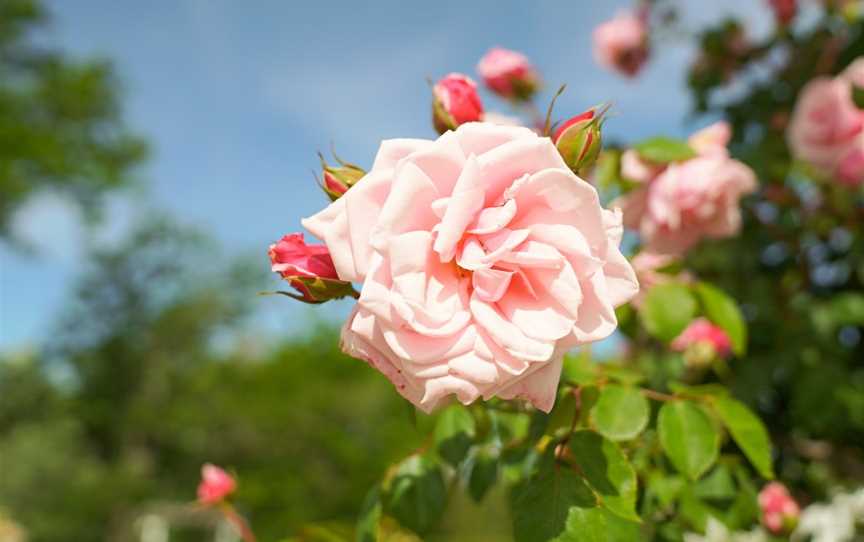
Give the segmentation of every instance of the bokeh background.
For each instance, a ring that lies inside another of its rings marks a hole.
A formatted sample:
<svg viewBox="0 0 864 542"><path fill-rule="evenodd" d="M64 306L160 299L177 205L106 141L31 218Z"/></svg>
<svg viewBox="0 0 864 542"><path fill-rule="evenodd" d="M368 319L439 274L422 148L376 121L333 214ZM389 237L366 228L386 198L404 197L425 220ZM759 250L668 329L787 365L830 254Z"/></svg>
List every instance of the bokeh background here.
<svg viewBox="0 0 864 542"><path fill-rule="evenodd" d="M0 45L4 51L1 90L16 89L10 58L45 51L72 70L99 65L98 73L57 94L33 91L33 100L53 101L43 131L70 138L43 144L32 134L34 148L60 166L53 182L1 186L0 275L0 525L20 525L34 541L139 540L143 517L168 517L174 528L171 540L205 540L218 530L208 516L189 509L201 463L212 460L240 473L240 500L264 541L300 532L311 522L352 522L369 487L389 462L419 445L406 407L381 376L338 353L335 328L348 305L338 303L315 309L257 292L280 286L268 272L266 246L327 202L313 178L318 152L334 145L340 156L367 167L381 138L432 137L427 80L456 70L471 74L478 59L491 45L523 50L545 78L544 104L561 82L569 84L556 109L564 116L604 101L614 104L605 132L610 141L630 142L653 134L683 135L713 120L694 116L683 70L696 52L690 35L665 35L663 48L638 80L628 81L600 70L591 58L590 30L628 3L622 1L462 2L409 3L392 0L372 4L218 0L77 2L0 0ZM698 1L681 26L695 31L730 14L746 21L751 37L771 32L771 15L761 1ZM80 151L71 144L90 115L102 124L87 135L97 143L127 137L134 145L118 156ZM0 123L0 162L27 150L14 123L34 120L1 112L10 119ZM103 90L116 99L116 108L96 111ZM87 191L89 177L110 179L107 190ZM44 17L20 17L22 6L41 7ZM487 109L512 114L506 105L488 99ZM113 158L113 176L99 166Z"/></svg>

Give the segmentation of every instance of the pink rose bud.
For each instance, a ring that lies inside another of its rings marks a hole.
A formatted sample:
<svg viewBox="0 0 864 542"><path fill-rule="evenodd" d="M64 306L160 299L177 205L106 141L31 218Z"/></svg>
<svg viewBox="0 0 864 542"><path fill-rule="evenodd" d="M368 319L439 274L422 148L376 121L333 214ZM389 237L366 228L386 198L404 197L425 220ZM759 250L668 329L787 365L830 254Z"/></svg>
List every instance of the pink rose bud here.
<svg viewBox="0 0 864 542"><path fill-rule="evenodd" d="M780 26L786 26L792 22L796 16L798 9L797 0L768 0L769 3L774 13L775 19Z"/></svg>
<svg viewBox="0 0 864 542"><path fill-rule="evenodd" d="M840 162L837 172L837 179L842 183L851 187L856 187L864 183L864 145L861 148L855 149L848 153Z"/></svg>
<svg viewBox="0 0 864 542"><path fill-rule="evenodd" d="M780 535L791 533L797 525L800 514L799 506L789 493L786 487L778 482L771 482L762 489L758 496L758 500L761 512L761 520L764 526L773 534Z"/></svg>
<svg viewBox="0 0 864 542"><path fill-rule="evenodd" d="M529 101L539 88L539 77L526 56L516 51L496 47L491 49L483 56L478 64L477 69L486 86L495 93L504 98L519 101Z"/></svg>
<svg viewBox="0 0 864 542"><path fill-rule="evenodd" d="M340 281L333 262L326 245L306 245L303 233L293 233L285 236L276 243L270 245L268 253L271 261L272 271L281 275L300 294L284 293L291 297L309 303L318 303L355 294L350 282Z"/></svg>
<svg viewBox="0 0 864 542"><path fill-rule="evenodd" d="M553 142L564 160L574 173L578 175L582 174L593 166L597 159L602 145L601 126L603 118L603 113L597 114L593 108L571 118L557 128L553 137Z"/></svg>
<svg viewBox="0 0 864 542"><path fill-rule="evenodd" d="M208 463L202 466L201 473L202 478L197 488L197 498L199 503L206 505L216 504L226 499L236 488L236 480L220 467Z"/></svg>
<svg viewBox="0 0 864 542"><path fill-rule="evenodd" d="M433 88L433 122L436 130L442 134L449 130L455 130L458 126L467 122L473 122L480 121L483 116L483 107L474 81L463 74L451 73L440 80Z"/></svg>
<svg viewBox="0 0 864 542"><path fill-rule="evenodd" d="M319 152L319 158L321 163L322 175L321 187L332 201L334 201L343 195L352 186L362 178L367 173L361 168L353 164L345 162L335 157L340 166L332 166L327 163L323 155Z"/></svg>
<svg viewBox="0 0 864 542"><path fill-rule="evenodd" d="M689 324L685 330L671 342L671 348L676 351L683 352L688 365L699 366L705 365L717 357L724 358L731 353L731 340L725 331L705 318L697 318Z"/></svg>
<svg viewBox="0 0 864 542"><path fill-rule="evenodd" d="M594 56L597 62L602 66L628 77L636 77L649 57L648 28L645 15L628 12L621 12L614 18L600 25L594 30L593 37Z"/></svg>

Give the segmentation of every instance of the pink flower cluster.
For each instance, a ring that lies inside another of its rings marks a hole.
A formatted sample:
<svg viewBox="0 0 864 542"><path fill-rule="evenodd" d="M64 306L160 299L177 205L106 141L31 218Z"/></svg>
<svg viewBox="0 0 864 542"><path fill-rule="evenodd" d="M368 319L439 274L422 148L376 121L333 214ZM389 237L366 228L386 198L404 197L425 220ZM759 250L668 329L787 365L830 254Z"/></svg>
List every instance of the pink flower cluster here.
<svg viewBox="0 0 864 542"><path fill-rule="evenodd" d="M617 325L614 308L632 298L639 289L633 270L618 248L622 233L621 214L601 208L596 189L570 171L552 141L526 128L468 122L434 140L400 139L383 141L369 173L329 207L302 222L307 229L325 242L341 281L363 282L360 297L342 332L342 348L350 355L364 360L387 376L403 396L425 411L431 411L453 394L466 405L479 398L522 398L549 412L555 399L563 355L571 347L608 337Z"/></svg>
<svg viewBox="0 0 864 542"><path fill-rule="evenodd" d="M849 186L858 186L864 183L864 112L854 101L853 94L855 87L864 91L864 58L859 58L837 77L819 77L809 82L799 95L788 131L788 142L793 153L796 157L829 174L839 182Z"/></svg>
<svg viewBox="0 0 864 542"><path fill-rule="evenodd" d="M647 251L663 254L681 254L704 238L722 238L734 235L739 231L741 220L739 201L741 197L755 190L756 186L755 174L748 166L730 157L726 147L732 134L728 124L720 122L693 135L688 142L697 155L687 160L660 165L646 161L634 150L627 150L622 157L622 176L640 185L614 203L622 208L625 226L638 231Z"/></svg>

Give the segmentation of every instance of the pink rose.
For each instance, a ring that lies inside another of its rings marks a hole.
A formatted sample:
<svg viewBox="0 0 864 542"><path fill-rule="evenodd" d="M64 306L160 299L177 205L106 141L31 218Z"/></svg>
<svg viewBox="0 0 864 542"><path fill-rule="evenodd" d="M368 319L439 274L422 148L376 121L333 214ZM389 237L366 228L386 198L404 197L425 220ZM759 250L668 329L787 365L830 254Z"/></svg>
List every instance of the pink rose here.
<svg viewBox="0 0 864 542"><path fill-rule="evenodd" d="M771 482L762 489L758 496L758 500L761 512L761 521L768 530L774 534L787 534L794 530L800 515L799 507L784 485L778 482Z"/></svg>
<svg viewBox="0 0 864 542"><path fill-rule="evenodd" d="M634 272L618 248L622 233L620 213L602 209L596 189L570 172L551 140L526 128L469 122L433 141L404 139L383 141L371 171L344 196L302 224L326 242L341 280L364 281L358 303L342 330L342 348L348 354L364 360L387 376L404 396L424 411L431 411L452 394L466 405L481 397L524 398L548 413L554 403L563 354L571 347L608 337L617 325L614 309L639 291Z"/></svg>
<svg viewBox="0 0 864 542"><path fill-rule="evenodd" d="M797 14L798 9L797 0L768 0L769 3L774 13L775 19L780 26L785 26L792 22Z"/></svg>
<svg viewBox="0 0 864 542"><path fill-rule="evenodd" d="M483 108L475 82L463 74L451 73L440 80L433 88L434 103L433 118L436 130L440 133L453 129L462 124L481 120L483 113Z"/></svg>
<svg viewBox="0 0 864 542"><path fill-rule="evenodd" d="M724 357L728 356L731 351L731 340L727 334L723 329L704 318L697 318L690 323L681 334L672 341L671 346L673 350L683 352L695 346L704 345L709 346L713 354L717 356Z"/></svg>
<svg viewBox="0 0 864 542"><path fill-rule="evenodd" d="M837 170L837 177L839 181L849 186L854 187L861 185L864 181L864 141L862 141L862 145L858 148L851 151L841 159L840 163Z"/></svg>
<svg viewBox="0 0 864 542"><path fill-rule="evenodd" d="M841 76L844 79L860 89L864 89L864 56L857 59L845 69Z"/></svg>
<svg viewBox="0 0 864 542"><path fill-rule="evenodd" d="M197 494L198 502L206 505L219 503L236 490L236 481L225 471L219 467L208 463L202 466L201 473L202 478L197 488Z"/></svg>
<svg viewBox="0 0 864 542"><path fill-rule="evenodd" d="M501 97L512 99L527 100L532 96L539 86L539 77L526 56L516 51L496 47L488 51L481 59L477 66L477 70L487 87Z"/></svg>
<svg viewBox="0 0 864 542"><path fill-rule="evenodd" d="M614 18L598 26L593 32L593 47L595 59L600 65L629 77L633 77L637 75L647 60L649 55L648 36L648 30L645 18L630 12L621 12Z"/></svg>
<svg viewBox="0 0 864 542"><path fill-rule="evenodd" d="M841 159L864 140L864 112L857 108L852 99L852 87L849 81L842 77L834 78L820 77L809 82L802 91L798 98L787 133L789 145L794 155L818 168L834 172Z"/></svg>
<svg viewBox="0 0 864 542"><path fill-rule="evenodd" d="M742 163L729 157L726 146L731 133L725 123L710 126L691 137L690 144L698 153L697 157L653 169L629 151L625 154L622 174L628 178L632 177L643 184L617 200L623 211L625 226L638 231L647 250L664 254L681 254L704 238L721 238L733 236L739 231L741 221L739 201L742 196L755 190L756 180L753 171Z"/></svg>

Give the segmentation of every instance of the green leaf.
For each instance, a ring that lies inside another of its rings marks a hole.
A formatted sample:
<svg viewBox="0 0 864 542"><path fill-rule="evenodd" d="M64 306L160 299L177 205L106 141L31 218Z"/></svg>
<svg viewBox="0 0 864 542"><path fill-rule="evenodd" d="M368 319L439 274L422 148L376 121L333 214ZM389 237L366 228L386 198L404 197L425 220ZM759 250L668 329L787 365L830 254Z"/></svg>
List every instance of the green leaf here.
<svg viewBox="0 0 864 542"><path fill-rule="evenodd" d="M564 387L563 391L557 399L554 407L549 416L548 423L545 430L546 434L554 436L558 432L564 429L569 430L573 426L574 420L578 414L577 407L576 390L569 387Z"/></svg>
<svg viewBox="0 0 864 542"><path fill-rule="evenodd" d="M853 89L852 94L853 100L858 109L864 109L864 88L857 85L853 85Z"/></svg>
<svg viewBox="0 0 864 542"><path fill-rule="evenodd" d="M694 489L694 494L701 499L716 500L721 500L732 499L738 494L738 490L735 485L731 474L726 466L722 464L718 464L706 477L696 483Z"/></svg>
<svg viewBox="0 0 864 542"><path fill-rule="evenodd" d="M434 440L439 453L449 464L456 465L464 459L471 445L476 434L476 426L474 418L467 408L457 403L446 408L439 414L434 431Z"/></svg>
<svg viewBox="0 0 864 542"><path fill-rule="evenodd" d="M568 521L568 515L573 507L589 508L597 505L596 497L583 479L571 468L556 464L552 453L547 453L543 458L535 475L516 486L511 493L511 506L515 542L547 542L556 538L564 532Z"/></svg>
<svg viewBox="0 0 864 542"><path fill-rule="evenodd" d="M613 440L630 440L639 435L645 428L648 422L649 414L649 403L637 388L614 385L610 385L603 388L600 393L599 399L591 411L591 422L594 428L606 437Z"/></svg>
<svg viewBox="0 0 864 542"><path fill-rule="evenodd" d="M707 283L701 282L696 285L696 290L701 300L706 315L712 322L725 330L731 340L733 352L739 356L743 355L746 349L747 339L747 329L745 321L735 300L719 289Z"/></svg>
<svg viewBox="0 0 864 542"><path fill-rule="evenodd" d="M683 285L671 283L658 285L650 289L647 294L639 314L645 328L653 336L664 341L670 341L679 335L694 318L697 306L696 301L688 288Z"/></svg>
<svg viewBox="0 0 864 542"><path fill-rule="evenodd" d="M642 158L651 162L658 164L665 164L671 162L687 160L696 156L697 154L691 146L685 141L661 136L646 140L634 146L634 148Z"/></svg>
<svg viewBox="0 0 864 542"><path fill-rule="evenodd" d="M653 495L662 506L668 506L678 498L687 483L682 476L675 474L668 475L664 472L660 471L652 471L645 485L646 494Z"/></svg>
<svg viewBox="0 0 864 542"><path fill-rule="evenodd" d="M355 538L356 542L377 542L379 537L379 525L382 513L381 494L380 487L376 485L367 495L364 500L363 505L356 527L356 531Z"/></svg>
<svg viewBox="0 0 864 542"><path fill-rule="evenodd" d="M637 490L637 480L635 471L628 460L615 443L590 430L583 430L574 432L569 441L569 447L583 475L598 497L601 506L626 519L640 521L635 509Z"/></svg>
<svg viewBox="0 0 864 542"><path fill-rule="evenodd" d="M602 508L585 508L573 507L567 517L566 530L555 542L615 542L644 540L638 523L626 520Z"/></svg>
<svg viewBox="0 0 864 542"><path fill-rule="evenodd" d="M665 453L675 468L692 480L696 480L716 461L719 451L719 435L713 423L699 406L689 401L667 402L661 407L658 418L658 429L661 445Z"/></svg>
<svg viewBox="0 0 864 542"><path fill-rule="evenodd" d="M393 477L387 485L384 497L384 511L405 526L421 535L437 524L445 509L447 492L442 472L439 465L426 456L414 455L402 462Z"/></svg>
<svg viewBox="0 0 864 542"><path fill-rule="evenodd" d="M713 402L714 409L731 434L732 438L763 478L771 479L774 477L771 455L771 442L767 431L761 420L743 403L730 397L718 397Z"/></svg>
<svg viewBox="0 0 864 542"><path fill-rule="evenodd" d="M562 371L562 381L569 382L580 385L590 385L596 383L599 378L596 367L589 357L581 354L575 355L565 356Z"/></svg>
<svg viewBox="0 0 864 542"><path fill-rule="evenodd" d="M481 502L488 491L495 483L498 477L498 459L494 454L482 448L477 451L474 457L468 477L468 491L472 498L477 502Z"/></svg>
<svg viewBox="0 0 864 542"><path fill-rule="evenodd" d="M673 381L668 384L670 390L676 394L681 395L685 395L695 397L726 396L729 392L728 388L720 384L713 383L697 385L688 385Z"/></svg>

